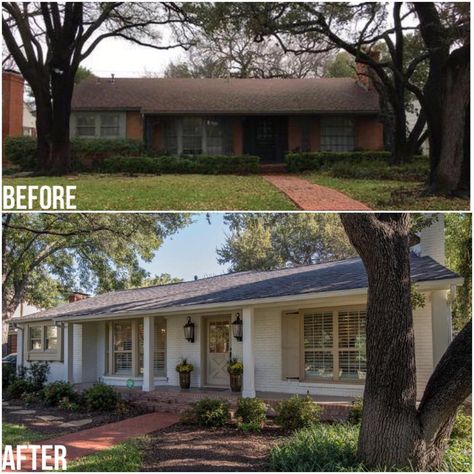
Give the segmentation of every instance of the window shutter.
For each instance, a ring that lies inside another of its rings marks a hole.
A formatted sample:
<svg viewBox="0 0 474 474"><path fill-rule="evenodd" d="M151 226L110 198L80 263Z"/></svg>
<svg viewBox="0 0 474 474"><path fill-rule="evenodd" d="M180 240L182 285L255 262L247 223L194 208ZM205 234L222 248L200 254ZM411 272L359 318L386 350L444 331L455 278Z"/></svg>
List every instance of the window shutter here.
<svg viewBox="0 0 474 474"><path fill-rule="evenodd" d="M299 367L300 357L300 318L298 313L283 313L282 318L282 376L283 380L292 379L299 379L300 373Z"/></svg>

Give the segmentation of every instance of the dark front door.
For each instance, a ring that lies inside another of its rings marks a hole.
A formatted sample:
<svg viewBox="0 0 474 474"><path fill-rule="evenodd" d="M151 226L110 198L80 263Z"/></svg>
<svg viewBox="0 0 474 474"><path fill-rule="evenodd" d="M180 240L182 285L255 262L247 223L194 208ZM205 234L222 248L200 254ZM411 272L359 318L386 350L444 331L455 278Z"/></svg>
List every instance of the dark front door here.
<svg viewBox="0 0 474 474"><path fill-rule="evenodd" d="M285 154L288 148L288 122L287 117L273 116L257 116L244 118L244 153L259 156L263 162L282 162Z"/></svg>

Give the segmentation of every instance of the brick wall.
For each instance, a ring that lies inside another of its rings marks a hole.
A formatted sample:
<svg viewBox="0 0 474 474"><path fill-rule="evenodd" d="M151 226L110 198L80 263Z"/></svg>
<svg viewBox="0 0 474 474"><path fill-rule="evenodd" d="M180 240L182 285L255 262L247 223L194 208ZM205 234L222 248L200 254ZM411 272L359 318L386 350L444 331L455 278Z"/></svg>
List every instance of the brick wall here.
<svg viewBox="0 0 474 474"><path fill-rule="evenodd" d="M355 119L355 123L356 147L365 150L382 150L384 146L383 137L383 125L377 117L360 117Z"/></svg>
<svg viewBox="0 0 474 474"><path fill-rule="evenodd" d="M127 138L143 140L143 119L140 113L141 112L129 111L126 114L126 134Z"/></svg>
<svg viewBox="0 0 474 474"><path fill-rule="evenodd" d="M21 75L13 72L5 71L2 74L2 86L3 90L2 95L2 111L3 115L2 130L2 136L3 140L7 136L23 136L23 101L24 81Z"/></svg>

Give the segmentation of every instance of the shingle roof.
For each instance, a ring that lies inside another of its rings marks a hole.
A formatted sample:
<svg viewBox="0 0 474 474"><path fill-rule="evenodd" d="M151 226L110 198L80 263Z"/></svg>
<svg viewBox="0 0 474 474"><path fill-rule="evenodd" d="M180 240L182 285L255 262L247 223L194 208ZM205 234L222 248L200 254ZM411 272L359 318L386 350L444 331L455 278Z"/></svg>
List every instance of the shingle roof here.
<svg viewBox="0 0 474 474"><path fill-rule="evenodd" d="M366 90L353 79L347 78L285 79L191 79L131 78L99 79L95 78L83 81L75 87L72 103L72 110L140 110L145 113L179 113L251 114L268 113L281 114L322 113L376 113L380 110L377 92Z"/></svg>
<svg viewBox="0 0 474 474"><path fill-rule="evenodd" d="M107 293L33 314L22 319L30 319L60 317L76 317L141 311L151 312L157 309L187 307L198 305L257 299L366 288L367 284L366 272L362 262L358 257L341 261L262 272L253 271L227 274L194 281ZM428 257L421 257L411 254L411 274L413 282L434 281L457 278L457 275Z"/></svg>

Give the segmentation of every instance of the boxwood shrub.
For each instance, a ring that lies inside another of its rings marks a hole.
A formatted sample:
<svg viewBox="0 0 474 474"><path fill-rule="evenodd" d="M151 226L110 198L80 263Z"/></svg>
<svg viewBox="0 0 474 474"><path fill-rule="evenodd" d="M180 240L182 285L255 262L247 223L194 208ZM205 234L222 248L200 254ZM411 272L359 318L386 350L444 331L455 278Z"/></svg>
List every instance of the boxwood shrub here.
<svg viewBox="0 0 474 474"><path fill-rule="evenodd" d="M288 171L293 172L298 172L315 170L319 170L326 165L330 165L342 161L354 164L364 161L377 161L388 162L391 153L387 151L359 151L357 152L312 152L290 153L285 156L285 160Z"/></svg>
<svg viewBox="0 0 474 474"><path fill-rule="evenodd" d="M218 156L211 156L202 155L185 157L172 156L144 157L130 157L118 156L107 158L102 162L101 171L112 173L135 173L158 174L174 173L181 174L197 173L198 174L244 174L257 173L259 170L259 157L248 155Z"/></svg>

